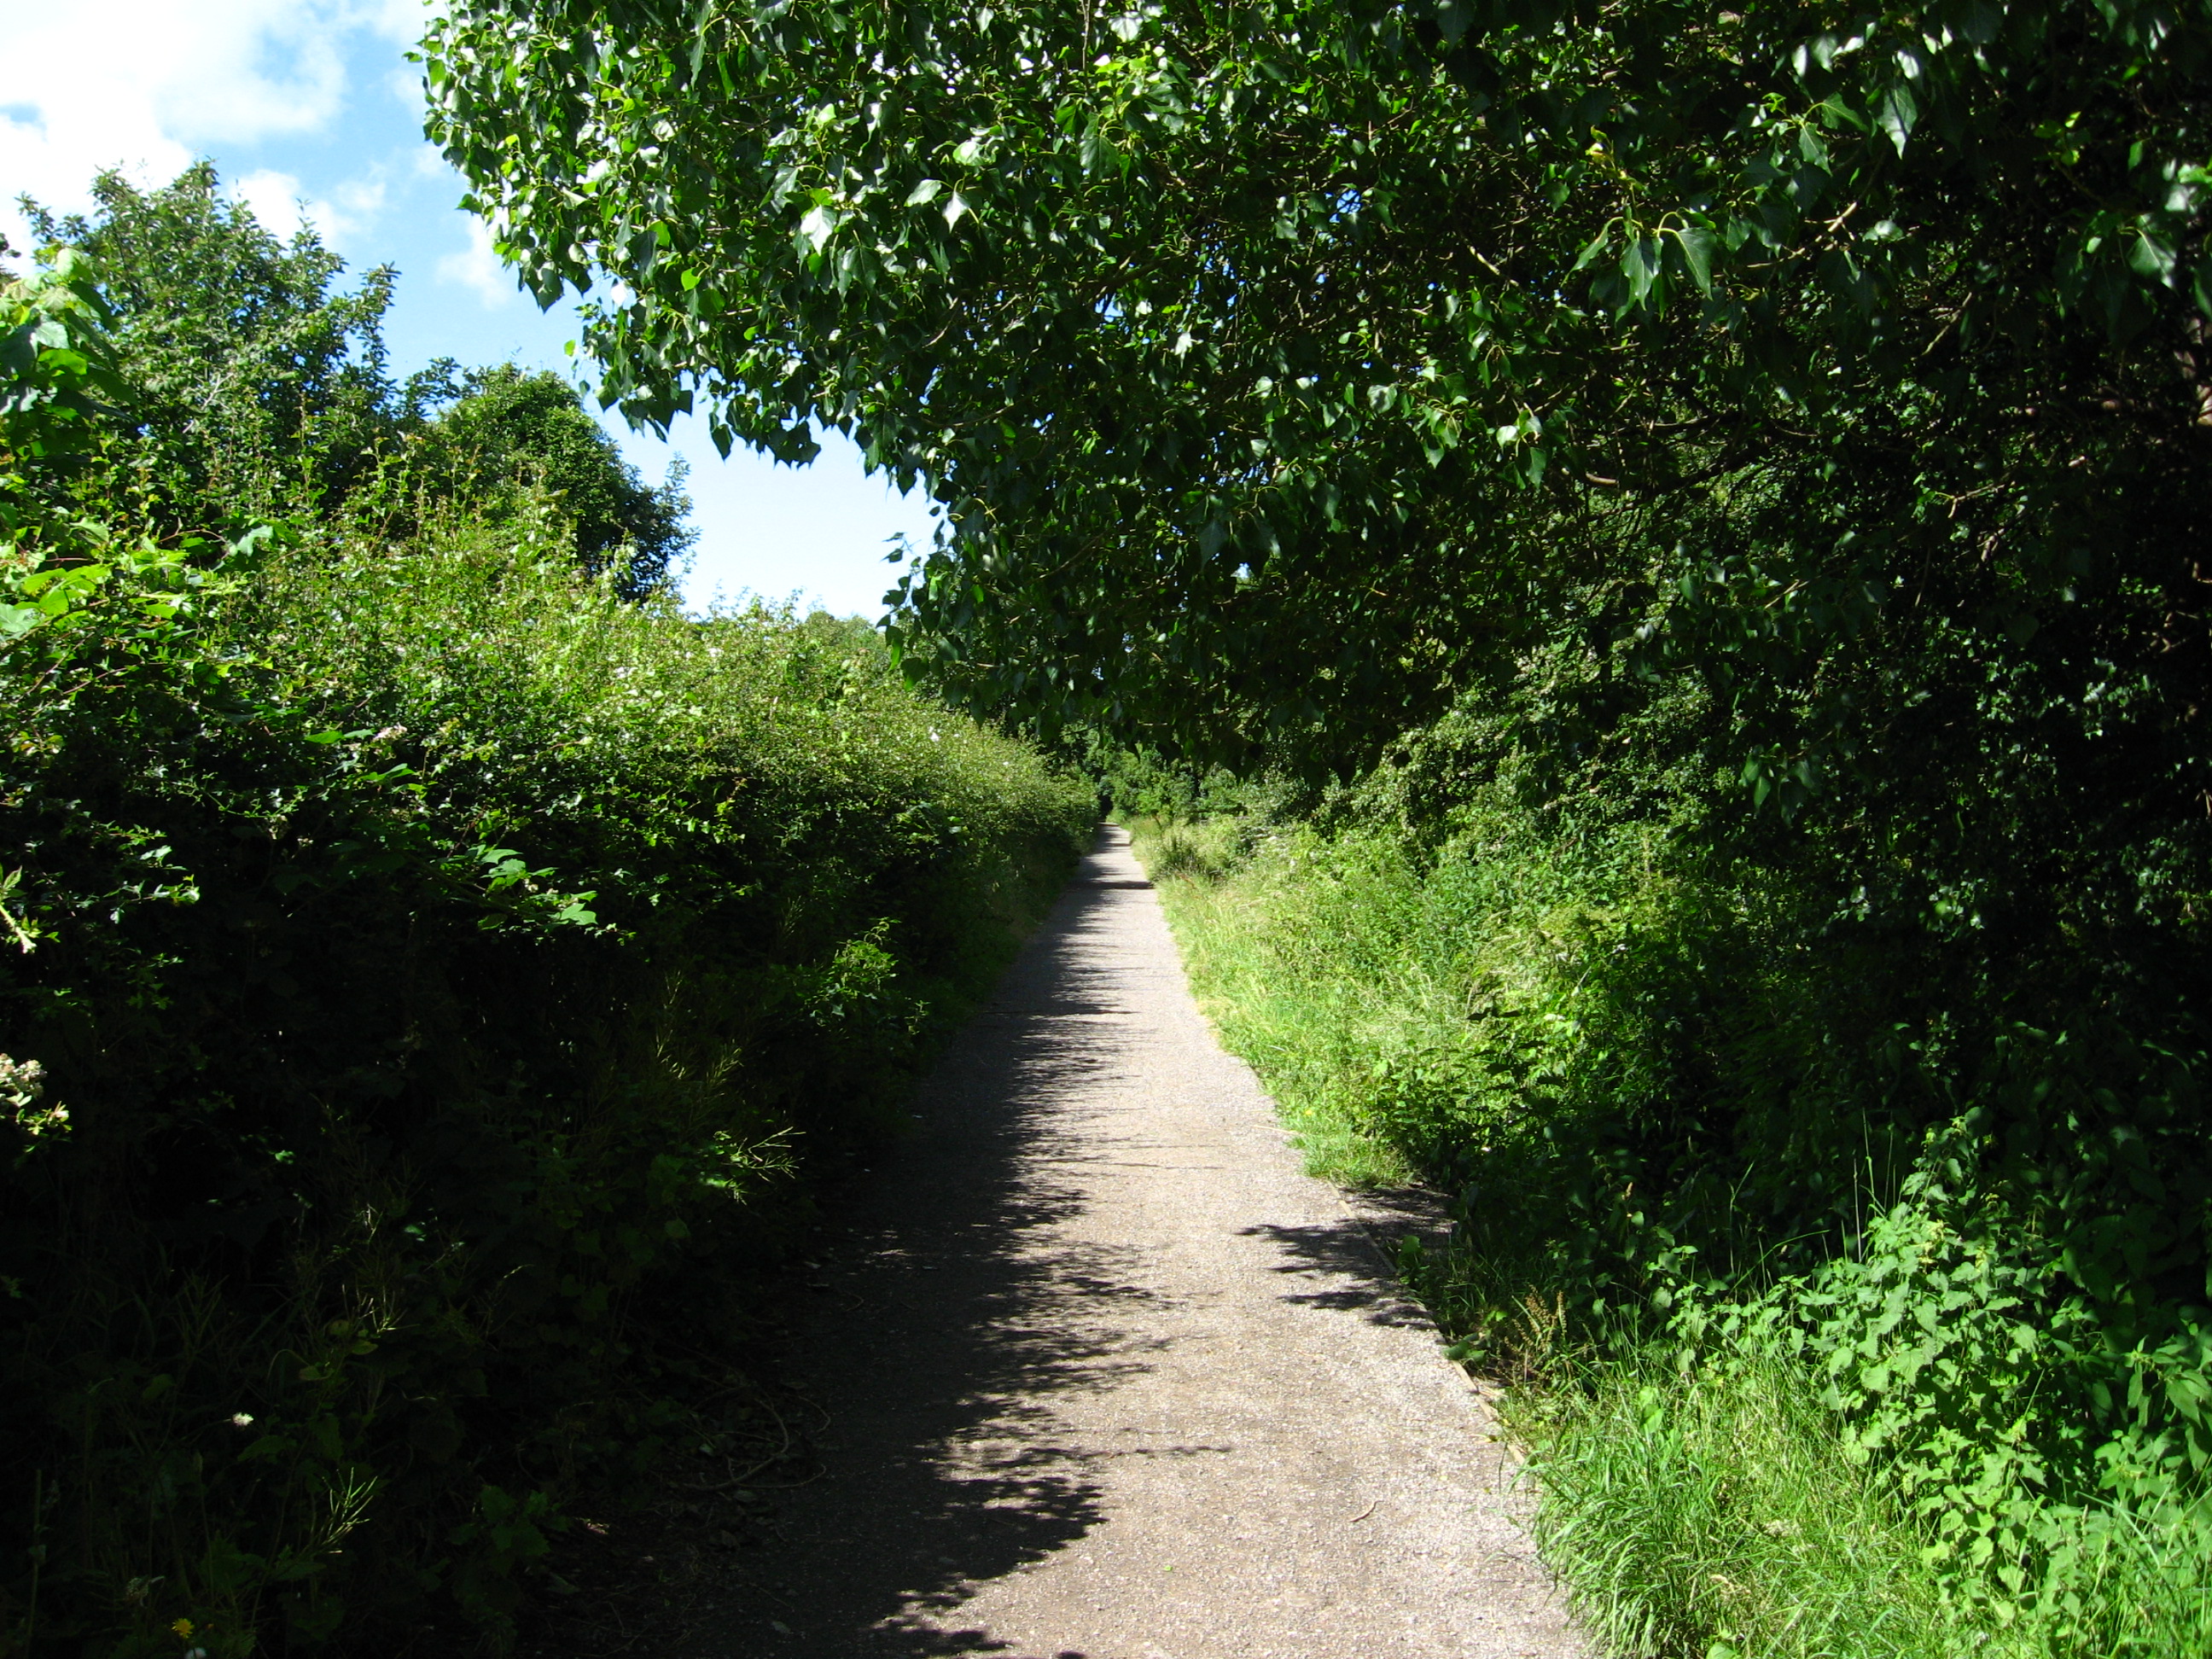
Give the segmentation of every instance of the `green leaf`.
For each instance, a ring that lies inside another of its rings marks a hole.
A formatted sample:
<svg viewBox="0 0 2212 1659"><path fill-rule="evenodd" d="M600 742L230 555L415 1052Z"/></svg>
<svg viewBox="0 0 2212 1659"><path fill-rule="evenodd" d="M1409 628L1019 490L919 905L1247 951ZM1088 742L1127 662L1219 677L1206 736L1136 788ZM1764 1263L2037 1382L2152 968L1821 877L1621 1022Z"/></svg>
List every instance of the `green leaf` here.
<svg viewBox="0 0 2212 1659"><path fill-rule="evenodd" d="M1686 226L1675 233L1686 264L1700 293L1710 294L1711 288L1711 265L1719 240L1711 231L1703 227Z"/></svg>
<svg viewBox="0 0 2212 1659"><path fill-rule="evenodd" d="M1877 125L1890 139L1899 156L1903 156L1919 114L1919 105L1909 86L1900 79L1887 88L1882 96L1876 112Z"/></svg>
<svg viewBox="0 0 2212 1659"><path fill-rule="evenodd" d="M2144 228L2130 242L2127 254L2129 265L2140 276L2163 283L2171 283L2178 262L2174 251Z"/></svg>
<svg viewBox="0 0 2212 1659"><path fill-rule="evenodd" d="M1085 131L1079 149L1081 163L1086 174L1096 176L1118 170L1123 157L1098 124L1094 121Z"/></svg>
<svg viewBox="0 0 2212 1659"><path fill-rule="evenodd" d="M802 217L799 228L799 235L812 252L819 252L827 245L841 223L841 216L836 210L826 204L817 204Z"/></svg>
<svg viewBox="0 0 2212 1659"><path fill-rule="evenodd" d="M1651 292L1658 274L1658 245L1654 238L1639 236L1631 240L1625 249L1619 269L1626 283L1632 305L1641 305Z"/></svg>

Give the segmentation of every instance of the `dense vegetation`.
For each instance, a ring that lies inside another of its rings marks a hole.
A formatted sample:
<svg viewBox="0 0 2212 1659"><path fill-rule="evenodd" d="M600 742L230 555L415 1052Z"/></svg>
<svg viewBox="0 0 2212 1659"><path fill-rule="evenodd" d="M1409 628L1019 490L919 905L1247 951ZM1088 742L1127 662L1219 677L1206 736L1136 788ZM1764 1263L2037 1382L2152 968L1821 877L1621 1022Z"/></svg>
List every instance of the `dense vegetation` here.
<svg viewBox="0 0 2212 1659"><path fill-rule="evenodd" d="M1093 818L1096 799L1029 749L908 690L870 628L758 611L687 618L657 578L684 534L673 493L642 489L564 384L499 370L391 384L375 341L386 276L347 296L313 237L278 246L198 173L150 196L104 180L102 222L52 227L83 243L0 293L0 1654L387 1651L426 1617L501 1644L522 1586L579 1491L619 1488L678 1439L693 1450L744 1436L744 1298L775 1273L816 1176L896 1132L902 1081L1055 886Z"/></svg>
<svg viewBox="0 0 2212 1659"><path fill-rule="evenodd" d="M1085 714L1247 764L1355 765L1571 624L1610 641L1664 614L1636 665L1721 679L1745 727L1735 762L1790 794L1895 739L1922 684L1960 687L1986 662L2154 661L2164 696L2202 665L2161 620L2202 612L2181 549L2201 538L2208 58L2203 0L1946 0L1910 14L1688 0L1272 0L1263 4L894 6L848 0L735 9L655 0L465 0L428 42L433 122L520 275L544 296L591 289L586 339L629 411L654 420L695 403L727 434L797 454L825 422L945 503L954 531L912 584L900 639L945 684L1049 723Z"/></svg>
<svg viewBox="0 0 2212 1659"><path fill-rule="evenodd" d="M1293 787L1175 783L1139 765L1120 779L1126 808L1164 820L1143 842L1208 1010L1276 1092L1320 1170L1354 1182L1427 1178L1449 1194L1459 1224L1453 1254L1406 1262L1472 1365L1521 1389L1516 1415L1543 1475L1540 1536L1595 1624L1627 1653L1952 1653L2006 1638L2029 1653L2190 1652L2212 1634L2201 1508L2201 1263L2148 1291L2127 1273L2170 1264L2204 1156L2187 1106L2191 1055L2135 1048L2106 1000L2031 1026L1994 987L1962 997L1909 937L1837 915L1802 871L1714 845L1693 810L1727 807L1732 782L1685 765L1673 775L1545 777L1478 717L1449 721L1314 811Z"/></svg>
<svg viewBox="0 0 2212 1659"><path fill-rule="evenodd" d="M1333 1156L1419 1170L1461 1194L1462 1255L1424 1271L1475 1356L1557 1384L1528 1425L1549 1480L1545 1539L1599 1624L1630 1651L1908 1651L2003 1640L2065 1653L2203 1650L2202 1526L2212 1460L2207 896L2212 894L2212 630L2202 559L2212 539L2211 10L2200 0L1951 0L1889 12L1741 0L1274 0L1257 5L700 7L648 0L459 0L430 43L434 122L520 271L544 294L618 279L589 335L629 409L653 419L696 399L732 434L795 453L824 420L948 504L951 529L909 584L896 635L908 660L953 693L1059 732L1087 720L1161 760L1124 776L1140 794L1212 757L1245 780L1199 799L1219 821L1155 855L1212 868L1227 885L1182 898L1228 1026L1302 1110L1352 1126ZM1842 1533L1805 1531L1801 1494L1835 1468L1861 1472Z"/></svg>
<svg viewBox="0 0 2212 1659"><path fill-rule="evenodd" d="M225 199L213 166L201 162L159 190L143 191L115 172L94 180L94 214L59 216L27 201L32 228L44 245L71 246L96 263L119 403L130 414L106 438L110 487L180 508L194 503L227 522L310 517L388 538L412 530L422 502L466 500L489 520L507 516L529 492L559 512L586 567L599 569L621 549L620 587L632 597L652 590L691 544L680 471L657 488L644 484L561 376L501 366L466 370L444 358L395 381L380 331L398 277L388 266L373 269L350 293L335 289L343 264L308 232L286 245L259 225L246 205Z"/></svg>

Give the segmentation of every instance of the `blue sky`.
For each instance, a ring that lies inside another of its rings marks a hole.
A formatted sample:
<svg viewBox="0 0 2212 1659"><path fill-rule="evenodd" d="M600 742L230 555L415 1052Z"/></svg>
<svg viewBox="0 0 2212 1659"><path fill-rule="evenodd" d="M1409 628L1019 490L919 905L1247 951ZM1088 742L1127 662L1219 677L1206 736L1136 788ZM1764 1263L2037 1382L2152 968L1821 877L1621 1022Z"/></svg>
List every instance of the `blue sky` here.
<svg viewBox="0 0 2212 1659"><path fill-rule="evenodd" d="M198 156L212 158L227 182L271 228L289 231L306 217L356 271L389 262L402 273L386 337L402 374L438 356L576 371L563 347L580 332L568 307L542 313L499 265L479 225L455 207L464 185L421 136L419 74L405 56L427 13L412 0L0 0L0 228L21 248L27 240L13 203L24 192L60 210L82 207L93 173L115 164L144 184L165 181ZM684 593L694 605L747 592L875 617L896 568L883 562L888 538L901 532L926 545L932 521L921 495L902 499L863 471L856 451L833 433L812 467L784 468L747 451L723 462L696 422L684 420L665 443L607 422L639 470L657 483L677 453L690 460L699 546Z"/></svg>

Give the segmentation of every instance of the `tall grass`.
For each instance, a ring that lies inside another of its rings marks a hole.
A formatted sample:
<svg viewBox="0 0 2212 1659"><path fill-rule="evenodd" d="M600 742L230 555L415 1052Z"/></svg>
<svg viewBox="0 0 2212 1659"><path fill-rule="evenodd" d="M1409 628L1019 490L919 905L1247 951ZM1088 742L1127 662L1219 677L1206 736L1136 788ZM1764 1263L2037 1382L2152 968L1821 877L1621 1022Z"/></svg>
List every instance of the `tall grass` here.
<svg viewBox="0 0 2212 1659"><path fill-rule="evenodd" d="M1412 1179L1412 1167L1401 1150L1365 1128L1358 1059L1374 1042L1373 1021L1400 1026L1418 1017L1382 995L1365 980L1316 975L1295 946L1295 937L1271 926L1270 905L1283 891L1265 872L1291 864L1297 855L1268 841L1257 850L1240 843L1241 821L1224 817L1192 825L1134 821L1133 847L1157 883L1181 943L1195 994L1230 1046L1263 1072L1312 1171L1351 1185L1390 1186ZM1242 866L1249 873L1232 884L1217 879L1224 871Z"/></svg>
<svg viewBox="0 0 2212 1659"><path fill-rule="evenodd" d="M1636 903L1597 902L1531 848L1512 846L1481 860L1440 859L1425 871L1394 836L1356 829L1329 836L1300 821L1267 822L1228 813L1197 822L1131 819L1133 845L1157 879L1200 998L1232 1048L1259 1067L1304 1145L1313 1172L1351 1183L1390 1184L1463 1162L1470 1144L1522 1116L1524 1089L1555 1069L1571 985L1562 983L1559 965L1611 940L1636 921Z"/></svg>
<svg viewBox="0 0 2212 1659"><path fill-rule="evenodd" d="M2044 1516L2039 1571L2016 1596L1965 1596L1936 1564L1942 1551L1799 1367L1757 1352L1722 1353L1692 1365L1665 1349L1644 1346L1608 1359L1580 1358L1506 1393L1506 1414L1540 1493L1533 1528L1541 1553L1602 1651L1622 1659L1957 1659L1980 1654L2067 1659L2178 1659L2212 1652L2212 1586L2205 1565L2211 1538L2198 1515L2141 1516L2106 1504L2054 1508Z"/></svg>
<svg viewBox="0 0 2212 1659"><path fill-rule="evenodd" d="M1943 1659L1956 1653L2018 1651L2014 1638L1955 1610L1921 1552L1925 1540L1848 1443L1840 1425L1789 1368L1765 1362L1686 1372L1650 1351L1510 1395L1509 1423L1528 1452L1528 1474L1541 1491L1534 1531L1545 1560L1568 1586L1576 1611L1604 1652L1622 1659L1755 1655L1771 1659Z"/></svg>

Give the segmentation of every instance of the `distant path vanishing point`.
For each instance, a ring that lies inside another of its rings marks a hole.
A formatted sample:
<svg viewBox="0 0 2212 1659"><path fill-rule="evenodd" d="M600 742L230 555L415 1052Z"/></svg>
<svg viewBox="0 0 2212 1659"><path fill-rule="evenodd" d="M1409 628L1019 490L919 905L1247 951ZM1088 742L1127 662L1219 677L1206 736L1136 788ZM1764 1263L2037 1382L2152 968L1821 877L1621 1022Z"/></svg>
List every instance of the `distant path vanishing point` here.
<svg viewBox="0 0 2212 1659"><path fill-rule="evenodd" d="M1587 1653L1516 1520L1510 1466L1483 1403L1394 1284L1370 1233L1335 1188L1307 1176L1249 1069L1222 1050L1193 1000L1157 898L1118 830L1109 830L979 1018L954 1043L920 1095L922 1132L838 1205L853 1228L830 1257L790 1364L802 1389L827 1411L823 1477L778 1502L781 1541L732 1572L720 1627L689 1645L699 1656L812 1659L993 1654L1012 1659L1541 1659Z"/></svg>

